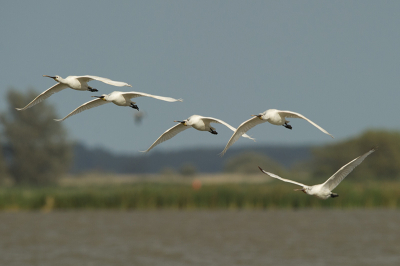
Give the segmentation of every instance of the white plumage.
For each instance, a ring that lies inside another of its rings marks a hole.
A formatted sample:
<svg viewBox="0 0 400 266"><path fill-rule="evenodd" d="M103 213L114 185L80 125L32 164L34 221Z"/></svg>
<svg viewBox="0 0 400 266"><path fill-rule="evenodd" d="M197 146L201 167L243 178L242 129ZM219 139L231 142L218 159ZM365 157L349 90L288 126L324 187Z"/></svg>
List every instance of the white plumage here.
<svg viewBox="0 0 400 266"><path fill-rule="evenodd" d="M283 178L279 176L264 170L260 167L259 168L263 173L269 176L280 180L285 182L292 183L298 185L302 187L302 189L294 189L297 190L302 191L307 194L316 196L322 199L326 199L330 197L335 197L339 196L335 193L332 193L332 190L337 187L342 180L356 167L369 155L374 152L377 148L373 148L373 149L351 161L342 167L334 174L328 179L324 183L311 186L306 185L298 182Z"/></svg>
<svg viewBox="0 0 400 266"><path fill-rule="evenodd" d="M62 121L73 115L77 114L83 111L105 104L111 102L119 106L128 106L133 108L139 110L138 106L130 100L133 98L142 97L149 97L169 102L173 102L178 101L182 102L182 99L176 99L169 97L158 96L140 92L125 92L115 91L107 95L106 93L101 96L91 96L99 99L92 100L83 104L77 108L65 117L61 119L55 119L55 121Z"/></svg>
<svg viewBox="0 0 400 266"><path fill-rule="evenodd" d="M237 130L227 123L219 119L214 118L210 117L205 117L198 115L192 115L187 119L183 121L175 121L180 123L172 127L166 131L144 152L148 152L156 146L161 143L165 141L170 139L179 133L187 129L192 127L200 131L207 131L213 134L217 134L214 128L210 126L210 123L218 123L224 125L233 131ZM255 140L246 134L241 134L248 139Z"/></svg>
<svg viewBox="0 0 400 266"><path fill-rule="evenodd" d="M107 84L120 87L125 86L133 87L129 84L124 82L116 81L101 77L88 75L82 76L69 76L64 79L58 75L52 76L42 75L45 77L49 77L60 83L56 84L40 94L33 100L29 104L22 108L15 108L20 111L25 110L33 106L50 97L51 95L69 87L70 88L75 90L84 91L89 91L94 92L98 90L88 86L87 82L94 80L100 81Z"/></svg>
<svg viewBox="0 0 400 266"><path fill-rule="evenodd" d="M242 123L236 130L231 137L223 151L222 150L221 155L224 155L229 147L235 143L240 137L241 135L245 133L252 128L261 123L268 122L274 125L281 125L289 129L292 129L292 126L288 125L289 121L285 118L299 118L303 119L307 121L313 125L326 134L327 134L333 138L334 137L321 127L315 123L304 116L298 113L290 111L282 111L274 109L270 109L258 115L253 115L254 117Z"/></svg>

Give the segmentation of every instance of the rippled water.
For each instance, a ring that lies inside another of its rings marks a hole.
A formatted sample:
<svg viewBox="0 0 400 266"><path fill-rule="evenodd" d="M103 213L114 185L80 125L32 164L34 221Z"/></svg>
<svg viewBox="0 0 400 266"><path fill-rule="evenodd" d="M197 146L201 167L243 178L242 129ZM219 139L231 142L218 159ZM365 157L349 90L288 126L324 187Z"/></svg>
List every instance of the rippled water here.
<svg viewBox="0 0 400 266"><path fill-rule="evenodd" d="M350 210L250 211L134 211L130 212L106 211L76 211L46 213L32 212L0 213L0 265L97 265L208 265L391 265L400 265L400 212L393 210Z"/></svg>

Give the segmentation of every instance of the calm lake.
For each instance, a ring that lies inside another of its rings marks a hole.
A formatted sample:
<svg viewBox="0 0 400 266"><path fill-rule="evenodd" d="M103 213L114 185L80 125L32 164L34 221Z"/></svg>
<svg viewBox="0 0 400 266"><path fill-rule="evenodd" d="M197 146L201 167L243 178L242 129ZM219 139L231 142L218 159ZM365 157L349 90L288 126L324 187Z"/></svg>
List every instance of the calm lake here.
<svg viewBox="0 0 400 266"><path fill-rule="evenodd" d="M0 213L0 265L38 265L42 266L83 265L99 266L104 265L197 265L201 266L220 265L297 265L400 265L400 211L392 210L313 210L223 211L219 210L189 211L162 210L158 211L61 211L47 213L31 212Z"/></svg>

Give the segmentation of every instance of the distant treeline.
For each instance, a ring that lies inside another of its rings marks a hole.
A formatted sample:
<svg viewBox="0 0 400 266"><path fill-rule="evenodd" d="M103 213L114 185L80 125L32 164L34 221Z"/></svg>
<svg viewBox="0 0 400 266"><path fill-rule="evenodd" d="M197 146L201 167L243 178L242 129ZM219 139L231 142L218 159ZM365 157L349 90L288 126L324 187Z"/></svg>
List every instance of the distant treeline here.
<svg viewBox="0 0 400 266"><path fill-rule="evenodd" d="M214 148L206 149L197 149L167 152L155 152L148 154L130 156L114 155L102 149L90 150L81 145L76 145L74 151L75 157L72 172L77 173L92 170L120 173L167 173L164 169L173 169L168 173L178 172L180 168L180 173L193 173L198 172L202 173L231 172L249 174L258 172L258 165L274 173L283 175L305 173L310 177L326 179L333 174L341 167L355 158L363 154L373 147L378 148L376 152L368 158L351 174L352 178L357 178L387 180L400 180L400 131L369 130L353 138L323 146L254 146L246 148L231 149L229 153L222 157L217 156L221 149Z"/></svg>
<svg viewBox="0 0 400 266"><path fill-rule="evenodd" d="M225 163L233 157L246 153L265 155L281 165L288 168L297 163L306 161L311 158L311 146L283 146L273 145L255 147L239 148L233 148L226 154L222 157L218 156L223 148L205 148L191 149L178 151L162 152L153 151L149 154L129 155L116 155L102 148L90 149L81 144L76 144L74 148L74 158L73 165L71 169L71 173L79 173L93 170L118 173L159 173L166 169L171 169L177 171L183 167L189 165L193 166L196 172L205 173L212 173L223 172Z"/></svg>

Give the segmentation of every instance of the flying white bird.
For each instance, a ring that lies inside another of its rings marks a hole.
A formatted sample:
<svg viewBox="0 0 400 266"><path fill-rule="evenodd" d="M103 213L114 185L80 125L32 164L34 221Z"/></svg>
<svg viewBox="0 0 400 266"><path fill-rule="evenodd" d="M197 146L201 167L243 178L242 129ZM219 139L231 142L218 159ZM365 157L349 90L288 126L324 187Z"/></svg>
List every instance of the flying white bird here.
<svg viewBox="0 0 400 266"><path fill-rule="evenodd" d="M225 148L221 153L221 156L225 154L228 148L236 142L242 134L246 133L249 130L259 124L266 122L268 122L274 125L281 125L289 129L292 129L292 126L288 124L290 122L285 118L299 118L303 119L307 121L313 125L326 134L327 134L333 138L334 137L325 130L304 116L298 113L290 111L282 111L274 109L270 109L258 115L251 115L254 117L242 123L236 130L231 137L227 144Z"/></svg>
<svg viewBox="0 0 400 266"><path fill-rule="evenodd" d="M51 95L69 87L70 88L75 90L96 92L98 90L88 86L87 82L94 80L100 81L110 85L121 87L126 86L132 87L131 85L124 82L114 81L106 78L94 76L87 75L83 76L69 76L64 79L58 75L52 76L42 75L45 77L49 77L60 83L56 84L40 94L26 106L22 108L15 108L20 111L27 109L37 104L51 96Z"/></svg>
<svg viewBox="0 0 400 266"><path fill-rule="evenodd" d="M327 180L324 183L311 186L306 185L298 182L286 179L272 173L268 172L264 170L260 167L259 168L263 173L269 176L280 180L286 182L295 184L304 188L300 189L295 189L295 191L302 191L307 194L316 196L322 199L326 199L330 197L334 198L340 196L337 194L332 192L333 189L338 186L341 181L357 166L362 163L365 158L378 148L372 148L371 150L364 154L356 158L348 163L342 167L334 174Z"/></svg>
<svg viewBox="0 0 400 266"><path fill-rule="evenodd" d="M182 102L182 99L176 99L168 97L158 96L140 92L125 92L115 91L107 95L106 93L101 96L91 96L98 98L85 103L80 106L73 111L65 117L61 119L55 119L55 121L62 121L71 116L77 114L81 112L101 105L111 102L119 106L128 106L133 108L139 110L138 106L133 102L131 102L131 98L144 97L149 97L164 101L173 102L178 101Z"/></svg>
<svg viewBox="0 0 400 266"><path fill-rule="evenodd" d="M224 125L233 131L237 130L227 123L221 120L215 118L209 117L205 117L198 115L191 115L188 119L181 121L173 121L175 122L179 122L178 124L172 127L163 133L147 150L142 152L148 152L156 146L161 143L165 141L170 139L179 133L187 129L192 127L200 131L207 131L214 135L218 134L213 127L210 126L210 123L218 123ZM254 140L254 139L247 135L248 134L243 134L243 136L249 139Z"/></svg>

